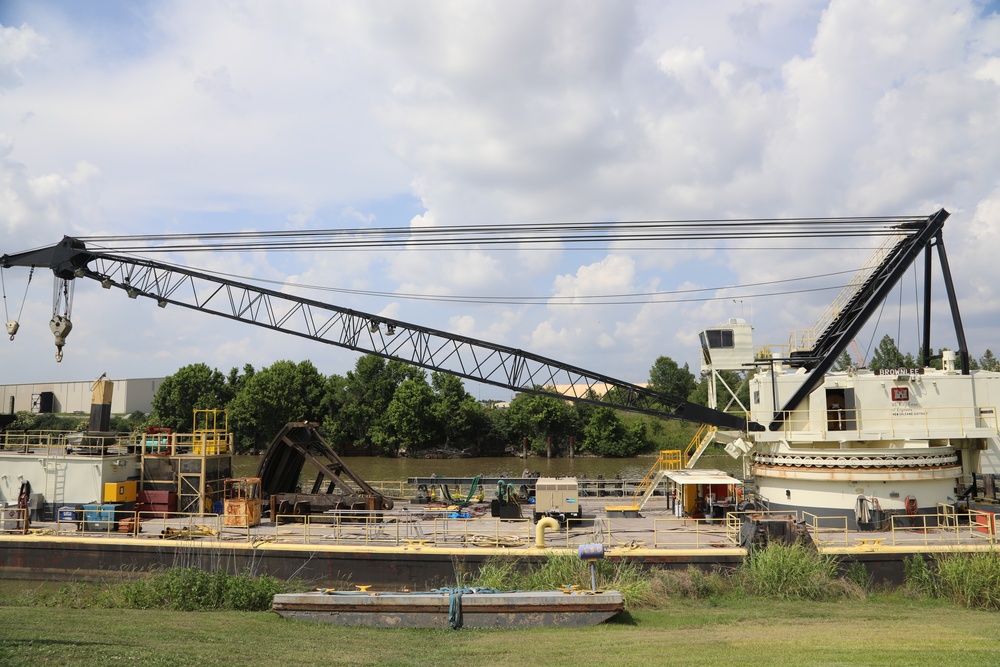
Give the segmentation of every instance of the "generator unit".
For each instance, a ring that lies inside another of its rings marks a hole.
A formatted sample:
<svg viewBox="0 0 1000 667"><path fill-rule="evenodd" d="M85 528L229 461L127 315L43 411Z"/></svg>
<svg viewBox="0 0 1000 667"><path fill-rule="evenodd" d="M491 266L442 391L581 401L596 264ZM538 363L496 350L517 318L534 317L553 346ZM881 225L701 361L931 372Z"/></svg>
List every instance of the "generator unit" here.
<svg viewBox="0 0 1000 667"><path fill-rule="evenodd" d="M569 518L578 519L582 518L582 511L579 501L579 487L576 478L564 478L542 477L536 480L535 489L534 522L545 516L553 517L564 525Z"/></svg>

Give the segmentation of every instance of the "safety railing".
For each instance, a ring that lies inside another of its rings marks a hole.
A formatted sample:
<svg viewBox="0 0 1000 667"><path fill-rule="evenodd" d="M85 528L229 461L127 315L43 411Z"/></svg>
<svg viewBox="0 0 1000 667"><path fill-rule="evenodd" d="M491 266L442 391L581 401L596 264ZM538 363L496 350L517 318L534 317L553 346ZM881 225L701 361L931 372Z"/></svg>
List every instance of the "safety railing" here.
<svg viewBox="0 0 1000 667"><path fill-rule="evenodd" d="M141 452L147 455L169 456L204 455L222 455L235 453L231 434L222 434L212 431L203 431L198 433L142 434L135 434L128 436L126 443L137 452Z"/></svg>
<svg viewBox="0 0 1000 667"><path fill-rule="evenodd" d="M537 525L529 519L508 519L489 517L464 518L461 514L442 510L436 515L431 511L397 512L338 510L312 515L279 515L272 521L255 527L225 526L225 516L214 514L139 512L107 509L60 511L56 522L29 523L27 509L4 508L0 526L0 533L25 533L36 528L49 532L90 537L128 537L149 539L262 542L311 545L376 546L415 548L428 546L445 548L472 547L534 548ZM670 517L652 519L652 534L647 520L637 524L636 519L589 516L582 519L569 518L561 526L544 531L545 547L575 549L582 544L601 543L608 549L699 549L741 546L743 523L749 519L787 518L800 520L798 513L781 511L767 512L729 512L725 518L715 520ZM969 545L979 543L997 544L997 519L994 513L975 510L960 512L944 505L935 513L910 515L891 514L885 531L851 531L849 516L820 516L804 511L800 514L819 548L936 547Z"/></svg>
<svg viewBox="0 0 1000 667"><path fill-rule="evenodd" d="M653 519L653 544L654 548L671 549L694 549L739 546L738 535L734 541L732 534L727 525L728 519L701 519L672 517L668 518Z"/></svg>
<svg viewBox="0 0 1000 667"><path fill-rule="evenodd" d="M581 497L608 497L612 498L619 497L633 496L638 488L642 483L641 479L583 479L577 478L579 493Z"/></svg>
<svg viewBox="0 0 1000 667"><path fill-rule="evenodd" d="M696 455L700 457L700 450L710 444L711 438L718 430L719 427L703 424L696 431L685 448L683 454L683 467L687 467L689 462ZM678 456L677 467L669 469L674 470L681 469L680 461Z"/></svg>
<svg viewBox="0 0 1000 667"><path fill-rule="evenodd" d="M861 439L861 433L877 433L884 439L897 437L918 438L929 438L946 433L954 437L964 436L974 430L1000 430L996 408L992 406L909 407L900 406L892 409L844 409L835 411L823 411L818 414L785 413L780 433L781 437L794 438L796 433L805 432L812 438Z"/></svg>
<svg viewBox="0 0 1000 667"><path fill-rule="evenodd" d="M367 481L368 485L376 491L384 496L394 498L411 498L415 496L417 491L416 486L408 484L405 480L377 480L375 481Z"/></svg>
<svg viewBox="0 0 1000 667"><path fill-rule="evenodd" d="M969 518L970 534L973 539L982 539L986 540L992 544L997 542L997 514L978 510L969 510Z"/></svg>
<svg viewBox="0 0 1000 667"><path fill-rule="evenodd" d="M959 545L968 534L968 514L964 527L957 513L946 515L947 522L942 521L942 515L935 513L933 514L894 514L889 516L889 531L892 546L928 546L932 544L939 545L943 543Z"/></svg>
<svg viewBox="0 0 1000 667"><path fill-rule="evenodd" d="M953 505L942 503L936 503L936 512L939 517L940 525L949 526L955 526L959 525L959 514L955 506Z"/></svg>
<svg viewBox="0 0 1000 667"><path fill-rule="evenodd" d="M109 455L120 455L128 452L129 448L126 436L97 436L83 435L79 432L57 431L26 431L22 432L0 432L0 451L7 453L24 453L39 456L57 456L70 454Z"/></svg>
<svg viewBox="0 0 1000 667"><path fill-rule="evenodd" d="M223 534L223 517L217 514L172 513L166 514L162 512L138 512L131 510L91 509L77 509L69 510L64 508L57 516L54 532L61 535L73 533L83 536L124 536L163 539L190 539L206 537L220 539Z"/></svg>
<svg viewBox="0 0 1000 667"><path fill-rule="evenodd" d="M808 527L814 543L822 547L846 547L850 545L850 536L848 516L820 516L803 510L802 516Z"/></svg>
<svg viewBox="0 0 1000 667"><path fill-rule="evenodd" d="M848 283L827 308L810 330L799 330L790 332L789 346L790 350L805 350L812 349L818 338L840 314L845 307L884 260L888 254L899 242L903 237L902 233L886 237L880 246L868 259L865 265L857 271Z"/></svg>
<svg viewBox="0 0 1000 667"><path fill-rule="evenodd" d="M442 517L433 520L431 538L433 545L443 547L466 546L504 546L508 547L527 546L533 544L534 525L529 519L507 519L491 518L467 519Z"/></svg>
<svg viewBox="0 0 1000 667"><path fill-rule="evenodd" d="M742 531L744 523L750 520L773 519L790 519L794 521L800 521L799 512L796 510L754 510L750 511L731 511L727 512L723 520L728 538L738 545L742 543Z"/></svg>
<svg viewBox="0 0 1000 667"><path fill-rule="evenodd" d="M30 524L29 519L29 509L20 507L6 507L0 509L0 532L5 533L15 533L24 534L28 532Z"/></svg>
<svg viewBox="0 0 1000 667"><path fill-rule="evenodd" d="M363 510L332 510L322 514L300 515L277 515L270 530L265 530L258 533L279 542L314 544L339 544L389 546L399 545L406 531L400 521L387 521L384 512Z"/></svg>
<svg viewBox="0 0 1000 667"><path fill-rule="evenodd" d="M648 543L649 531L635 528L634 520L597 516L589 517L579 519L569 516L559 528L544 532L543 538L546 547L572 549L577 549L584 544L602 544L607 549L625 549L648 548L652 546ZM534 545L536 525L530 524L532 545Z"/></svg>

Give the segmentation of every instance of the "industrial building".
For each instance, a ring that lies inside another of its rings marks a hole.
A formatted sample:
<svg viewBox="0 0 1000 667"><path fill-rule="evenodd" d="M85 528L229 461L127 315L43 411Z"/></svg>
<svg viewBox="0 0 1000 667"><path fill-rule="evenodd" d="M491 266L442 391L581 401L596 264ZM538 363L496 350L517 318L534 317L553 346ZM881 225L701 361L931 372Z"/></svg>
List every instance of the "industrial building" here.
<svg viewBox="0 0 1000 667"><path fill-rule="evenodd" d="M80 381L0 385L0 411L10 414L21 411L37 413L90 414L94 381ZM153 397L165 378L114 379L111 414L128 415L138 411L151 413Z"/></svg>

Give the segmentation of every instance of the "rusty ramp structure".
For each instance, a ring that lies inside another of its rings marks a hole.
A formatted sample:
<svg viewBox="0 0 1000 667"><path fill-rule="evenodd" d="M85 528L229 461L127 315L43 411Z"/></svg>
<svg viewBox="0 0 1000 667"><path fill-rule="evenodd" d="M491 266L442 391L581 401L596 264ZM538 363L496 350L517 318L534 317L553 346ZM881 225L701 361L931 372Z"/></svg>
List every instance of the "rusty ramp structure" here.
<svg viewBox="0 0 1000 667"><path fill-rule="evenodd" d="M378 492L350 469L310 422L288 422L277 434L269 445L261 462L256 476L260 478L263 499L270 502L270 518L294 515L319 514L333 510L375 511L392 509L392 500ZM306 491L307 480L303 477L304 473L310 477L315 473L310 489Z"/></svg>

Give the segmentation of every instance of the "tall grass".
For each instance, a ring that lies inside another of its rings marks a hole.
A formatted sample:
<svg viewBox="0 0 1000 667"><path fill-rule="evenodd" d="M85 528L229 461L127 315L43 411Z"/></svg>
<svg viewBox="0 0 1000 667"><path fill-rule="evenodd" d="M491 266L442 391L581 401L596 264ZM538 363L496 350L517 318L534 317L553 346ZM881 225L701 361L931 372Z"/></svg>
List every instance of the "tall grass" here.
<svg viewBox="0 0 1000 667"><path fill-rule="evenodd" d="M922 559L916 557L907 560L905 567L906 587L909 592L950 600L955 604L972 609L1000 609L1000 551L990 551L977 553L954 553L935 556L933 569Z"/></svg>
<svg viewBox="0 0 1000 667"><path fill-rule="evenodd" d="M182 611L232 610L237 611L265 611L270 609L274 594L301 589L301 585L282 581L269 576L254 577L246 573L232 575L223 571L207 572L194 568L173 568L165 571L145 574L137 579L125 579L100 583L82 582L71 582L61 585L58 589L29 591L1 603L10 605L85 608L161 609Z"/></svg>
<svg viewBox="0 0 1000 667"><path fill-rule="evenodd" d="M621 591L627 608L658 608L674 600L706 600L717 603L729 598L753 597L786 600L864 599L872 580L858 563L848 567L846 577L838 576L838 561L801 545L772 544L753 552L736 569L706 572L697 568L647 570L627 561L603 560L596 563L597 587ZM41 587L0 599L0 606L35 606L85 608L169 609L183 611L210 610L264 611L271 608L273 594L302 590L302 582L284 582L268 576L254 577L247 573L232 575L221 571L205 572L196 568L175 568L134 578L97 583L77 582ZM973 554L956 553L937 556L928 561L917 555L904 561L905 583L902 591L911 597L942 599L970 609L1000 609L1000 550ZM571 554L553 555L539 563L508 557L493 558L485 562L475 576L458 573L458 585L494 588L500 590L548 590L574 585L583 590L591 589L590 565Z"/></svg>
<svg viewBox="0 0 1000 667"><path fill-rule="evenodd" d="M501 590L551 590L566 586L576 586L582 590L590 590L592 583L590 565L574 555L564 554L553 554L539 564L507 557L488 559L468 585ZM602 560L595 563L595 572L598 588L604 590L612 589L621 592L626 607L635 606L645 599L649 589L649 576L640 566L627 562Z"/></svg>
<svg viewBox="0 0 1000 667"><path fill-rule="evenodd" d="M789 545L773 543L762 549L752 550L735 573L737 587L746 595L785 600L825 600L840 597L864 597L864 590L854 582L838 576L838 563L833 557L824 556L800 543Z"/></svg>
<svg viewBox="0 0 1000 667"><path fill-rule="evenodd" d="M671 600L708 600L714 602L719 601L732 594L734 589L733 578L721 570L706 571L690 565L684 569L657 569L649 572L650 584L648 594L643 602L643 606L655 608Z"/></svg>
<svg viewBox="0 0 1000 667"><path fill-rule="evenodd" d="M683 570L645 570L633 564L606 560L597 562L598 587L622 591L626 608L657 607L672 599L700 599L715 600L734 595L790 600L823 600L839 598L861 599L865 597L865 588L855 581L838 576L838 561L799 544L791 545L772 544L763 549L753 551L738 568L728 573L721 571L707 572L691 566ZM470 585L505 590L537 590L552 589L567 585L576 585L583 589L590 589L590 574L588 564L571 555L553 555L538 564L507 558L488 559Z"/></svg>

